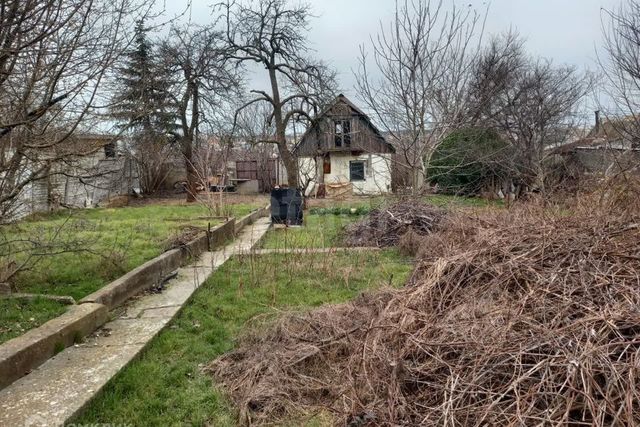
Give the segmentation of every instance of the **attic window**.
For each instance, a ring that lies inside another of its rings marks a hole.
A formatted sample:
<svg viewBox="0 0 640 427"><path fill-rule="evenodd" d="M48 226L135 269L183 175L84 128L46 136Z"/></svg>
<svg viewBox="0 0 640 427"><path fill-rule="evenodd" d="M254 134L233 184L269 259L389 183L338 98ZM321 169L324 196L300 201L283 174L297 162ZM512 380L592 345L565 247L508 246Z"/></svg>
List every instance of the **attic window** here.
<svg viewBox="0 0 640 427"><path fill-rule="evenodd" d="M116 156L116 144L115 142L111 142L105 145L104 144L104 149L105 157L108 158L115 158Z"/></svg>
<svg viewBox="0 0 640 427"><path fill-rule="evenodd" d="M350 147L351 143L351 120L335 120L334 123L334 137L335 147L339 148L344 147Z"/></svg>

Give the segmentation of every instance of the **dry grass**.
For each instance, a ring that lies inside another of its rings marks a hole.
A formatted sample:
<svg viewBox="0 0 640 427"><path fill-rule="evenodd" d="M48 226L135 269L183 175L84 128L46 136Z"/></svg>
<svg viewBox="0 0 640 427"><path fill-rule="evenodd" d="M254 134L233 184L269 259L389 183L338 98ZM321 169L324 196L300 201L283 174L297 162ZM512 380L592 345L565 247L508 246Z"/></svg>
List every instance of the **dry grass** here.
<svg viewBox="0 0 640 427"><path fill-rule="evenodd" d="M414 274L413 285L400 290L390 290L363 297L351 303L322 308L306 315L286 315L268 330L245 337L238 349L215 360L208 369L223 383L239 409L243 424L273 423L315 412L332 412L336 424L353 426L376 425L570 425L623 426L640 424L640 221L638 196L611 189L600 195L586 198L559 209L534 203L504 211L449 216L441 230L423 240L423 261Z"/></svg>

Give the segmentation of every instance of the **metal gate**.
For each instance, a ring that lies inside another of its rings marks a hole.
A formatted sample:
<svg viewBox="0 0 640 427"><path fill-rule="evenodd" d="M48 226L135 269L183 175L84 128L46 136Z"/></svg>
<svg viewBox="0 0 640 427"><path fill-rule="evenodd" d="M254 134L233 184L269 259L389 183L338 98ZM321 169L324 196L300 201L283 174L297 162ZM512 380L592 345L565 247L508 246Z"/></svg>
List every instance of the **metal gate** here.
<svg viewBox="0 0 640 427"><path fill-rule="evenodd" d="M236 176L238 180L257 180L258 182L260 192L268 192L275 187L277 180L276 169L277 163L276 159L269 159L265 162L259 162L256 160L242 160L236 161Z"/></svg>

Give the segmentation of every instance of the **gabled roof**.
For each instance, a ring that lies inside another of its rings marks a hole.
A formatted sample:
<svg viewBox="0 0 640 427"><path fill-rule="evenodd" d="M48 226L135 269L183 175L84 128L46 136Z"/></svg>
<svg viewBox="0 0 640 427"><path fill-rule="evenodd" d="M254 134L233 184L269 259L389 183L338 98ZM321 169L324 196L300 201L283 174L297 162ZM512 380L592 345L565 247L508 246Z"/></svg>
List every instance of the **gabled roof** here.
<svg viewBox="0 0 640 427"><path fill-rule="evenodd" d="M294 153L303 142L308 135L315 127L320 119L328 114L334 107L340 103L344 103L350 108L370 126L373 131L387 147L395 154L395 147L387 141L380 131L374 124L366 113L365 113L343 94L341 92L335 99L335 100L322 110L314 119L314 123L310 126L307 129L296 146L293 150Z"/></svg>

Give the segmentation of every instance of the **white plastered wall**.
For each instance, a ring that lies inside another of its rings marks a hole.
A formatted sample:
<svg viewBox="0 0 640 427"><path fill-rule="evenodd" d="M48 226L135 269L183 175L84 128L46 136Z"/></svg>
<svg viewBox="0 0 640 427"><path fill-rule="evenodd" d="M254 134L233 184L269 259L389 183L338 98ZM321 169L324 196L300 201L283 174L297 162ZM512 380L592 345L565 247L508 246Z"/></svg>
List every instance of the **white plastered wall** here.
<svg viewBox="0 0 640 427"><path fill-rule="evenodd" d="M324 184L337 184L350 182L350 171L349 167L350 161L363 161L365 164L365 180L352 182L353 188L353 193L357 195L375 195L389 193L391 190L391 154L364 154L356 156L349 153L331 153L330 157L331 165L331 174L324 174ZM299 164L301 179L304 173L308 176L314 176L313 171L317 168L313 158L299 158ZM312 184L307 190L307 194L314 189Z"/></svg>

